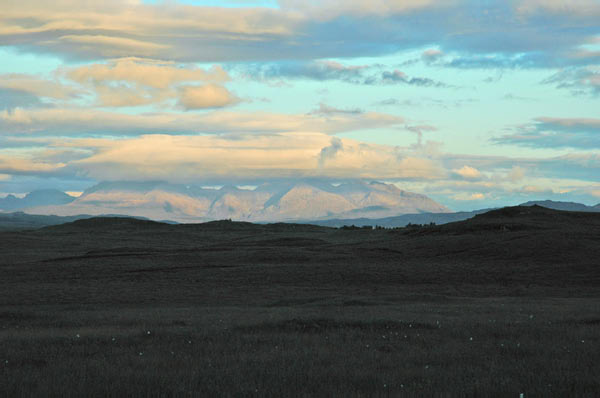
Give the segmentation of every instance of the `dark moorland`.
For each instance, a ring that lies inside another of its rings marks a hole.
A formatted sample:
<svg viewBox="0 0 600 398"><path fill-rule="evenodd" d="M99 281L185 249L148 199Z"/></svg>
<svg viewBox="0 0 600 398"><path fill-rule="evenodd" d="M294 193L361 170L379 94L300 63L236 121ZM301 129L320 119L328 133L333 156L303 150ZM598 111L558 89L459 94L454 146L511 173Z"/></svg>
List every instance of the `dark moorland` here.
<svg viewBox="0 0 600 398"><path fill-rule="evenodd" d="M0 396L173 396L280 397L455 396L596 397L600 391L600 213L563 212L534 206L497 209L465 221L437 226L413 226L399 229L333 228L288 224L261 225L223 221L192 225L171 225L127 218L95 218L34 230L0 232Z"/></svg>

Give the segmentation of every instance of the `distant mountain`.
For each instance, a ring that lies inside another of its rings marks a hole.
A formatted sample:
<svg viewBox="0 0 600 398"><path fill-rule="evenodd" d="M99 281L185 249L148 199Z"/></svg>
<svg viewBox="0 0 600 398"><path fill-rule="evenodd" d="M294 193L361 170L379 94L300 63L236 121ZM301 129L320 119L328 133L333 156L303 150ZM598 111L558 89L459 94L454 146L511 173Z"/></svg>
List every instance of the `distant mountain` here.
<svg viewBox="0 0 600 398"><path fill-rule="evenodd" d="M305 220L310 219L321 220L335 218L379 218L411 213L446 213L450 210L424 195L404 191L391 184L358 181L335 185L324 182L303 181L299 182L265 183L252 190L230 186L214 189L158 182L103 182L87 190L79 197L69 203L63 204L42 205L28 210L32 213L66 215L87 214L96 215L112 213L146 217L153 219L168 219L180 222L200 222L219 219L232 219L241 221L264 222Z"/></svg>
<svg viewBox="0 0 600 398"><path fill-rule="evenodd" d="M358 227L369 226L378 226L388 228L393 228L404 227L410 224L414 224L427 225L433 223L437 225L466 220L491 210L492 209L482 209L469 212L443 213L429 213L407 214L393 217L379 218L338 219L307 221L307 223L322 226L333 227L354 226Z"/></svg>
<svg viewBox="0 0 600 398"><path fill-rule="evenodd" d="M366 226L380 226L388 228L403 227L409 224L427 224L434 223L438 225L470 219L475 216L489 211L494 209L482 209L468 212L444 213L428 213L406 214L394 217L376 218L360 218L334 219L307 221L309 223L317 225L333 227L351 226L352 225L359 227ZM545 200L543 201L530 201L522 204L519 206L539 206L555 210L587 212L600 212L600 204L593 206L587 206L580 203Z"/></svg>
<svg viewBox="0 0 600 398"><path fill-rule="evenodd" d="M10 230L31 229L35 229L48 226L62 224L78 220L84 218L88 218L93 217L84 215L63 217L50 215L33 215L20 212L14 212L12 213L0 213L0 230Z"/></svg>
<svg viewBox="0 0 600 398"><path fill-rule="evenodd" d="M588 206L584 204L573 202L566 202L547 200L541 201L531 201L521 204L521 206L531 206L536 205L547 208L557 210L568 211L591 212L600 212L600 204L593 206Z"/></svg>
<svg viewBox="0 0 600 398"><path fill-rule="evenodd" d="M11 194L4 198L0 199L0 210L5 211L11 211L35 207L53 205L64 205L70 203L75 200L75 198L59 190L37 190L27 194L24 198L19 198Z"/></svg>
<svg viewBox="0 0 600 398"><path fill-rule="evenodd" d="M0 230L11 230L34 229L50 226L59 225L76 221L91 219L97 216L88 215L84 214L71 216L41 215L29 214L22 212L13 212L11 213L0 213ZM103 214L101 217L117 219L125 219L149 221L146 217L131 217L126 215L112 214ZM161 223L172 224L176 224L176 222L169 220L160 220Z"/></svg>

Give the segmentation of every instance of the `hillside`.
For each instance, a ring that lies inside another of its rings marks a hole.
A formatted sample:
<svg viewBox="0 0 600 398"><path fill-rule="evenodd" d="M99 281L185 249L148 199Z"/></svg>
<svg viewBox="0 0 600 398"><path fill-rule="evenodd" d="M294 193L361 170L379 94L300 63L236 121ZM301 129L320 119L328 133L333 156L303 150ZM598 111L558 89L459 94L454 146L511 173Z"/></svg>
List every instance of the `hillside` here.
<svg viewBox="0 0 600 398"><path fill-rule="evenodd" d="M210 296L212 289L225 283L234 290L251 286L262 292L272 283L295 284L302 281L312 288L330 286L365 288L369 286L403 286L412 290L422 287L448 290L450 286L473 286L472 294L481 294L483 286L493 286L494 291L514 292L521 285L532 285L559 295L564 287L591 287L600 284L599 257L600 213L563 212L534 206L505 208L478 215L471 219L438 226L416 226L398 229L338 229L298 224L257 224L223 221L200 224L171 225L149 221L118 218L93 218L28 232L5 232L1 234L0 256L6 261L11 258L26 273L44 264L54 264L50 271L58 280L74 266L80 267L82 280L92 284L106 279L107 287L133 272L143 277L136 289L136 299L121 284L95 292L98 300L146 300L155 293L152 285L161 274L170 276L167 300L184 300L198 294ZM187 285L184 280L201 280L198 285ZM0 296L5 300L19 301L17 297ZM224 273L215 269L235 270L234 274ZM14 278L8 274L5 284ZM45 277L39 274L33 280ZM147 290L138 289L147 284Z"/></svg>
<svg viewBox="0 0 600 398"><path fill-rule="evenodd" d="M38 229L47 226L67 223L82 218L86 218L93 217L88 215L68 216L63 217L50 215L32 215L21 212L14 212L12 213L0 213L0 230Z"/></svg>
<svg viewBox="0 0 600 398"><path fill-rule="evenodd" d="M161 390L167 395L220 396L221 390L236 396L294 396L368 396L408 396L435 396L439 395L472 396L517 396L523 391L532 396L593 396L600 386L596 374L600 296L600 213L558 211L537 206L497 209L460 222L392 229L332 228L303 224L261 224L227 221L175 225L128 218L104 217L85 219L35 230L0 232L0 336L6 349L1 354L0 391L5 396L19 396L24 387L33 396L91 396L150 396ZM395 382L395 390L388 394L389 381Z"/></svg>
<svg viewBox="0 0 600 398"><path fill-rule="evenodd" d="M439 225L468 219L485 212L491 209L483 209L467 212L431 213L404 214L399 216L380 218L360 218L336 219L305 221L308 223L316 225L332 227L355 226L361 227L364 226L378 226L388 228L392 228L403 227L409 224L429 224L433 223Z"/></svg>

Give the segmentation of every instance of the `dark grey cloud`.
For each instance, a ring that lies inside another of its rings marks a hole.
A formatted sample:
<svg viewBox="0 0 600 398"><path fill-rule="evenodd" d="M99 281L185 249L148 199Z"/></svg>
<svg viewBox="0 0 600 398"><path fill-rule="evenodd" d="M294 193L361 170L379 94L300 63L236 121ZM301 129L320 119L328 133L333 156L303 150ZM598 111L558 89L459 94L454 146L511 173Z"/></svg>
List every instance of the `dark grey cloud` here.
<svg viewBox="0 0 600 398"><path fill-rule="evenodd" d="M585 149L600 148L600 119L566 118L557 118L543 117L537 119L531 124L515 128L516 131L512 133L493 138L493 141L499 144L507 144L535 148L568 148Z"/></svg>
<svg viewBox="0 0 600 398"><path fill-rule="evenodd" d="M237 72L248 78L260 80L295 79L304 79L320 81L334 80L361 85L384 85L403 84L422 87L449 88L454 86L425 77L410 76L399 70L380 70L386 68L382 65L347 65L333 61L320 60L307 62L301 61L294 62L288 61L264 64L237 64L229 69L233 72Z"/></svg>
<svg viewBox="0 0 600 398"><path fill-rule="evenodd" d="M322 115L337 115L335 114L358 115L364 113L364 110L358 108L344 109L338 108L322 103L320 103L318 108L310 112L309 114Z"/></svg>
<svg viewBox="0 0 600 398"><path fill-rule="evenodd" d="M47 106L35 95L24 91L13 89L4 88L0 88L0 110L4 109L25 108L36 107L40 107Z"/></svg>
<svg viewBox="0 0 600 398"><path fill-rule="evenodd" d="M294 62L286 61L277 63L236 65L232 70L240 70L242 74L254 79L265 80L295 78L321 81L330 80L336 80L359 84L364 81L364 72L370 66L350 66L332 61Z"/></svg>
<svg viewBox="0 0 600 398"><path fill-rule="evenodd" d="M418 138L418 142L417 143L419 147L422 145L422 141L423 135L424 132L428 132L437 131L437 127L429 125L406 125L405 128L406 130L416 134Z"/></svg>
<svg viewBox="0 0 600 398"><path fill-rule="evenodd" d="M434 106L446 109L453 107L460 107L464 105L479 102L479 99L470 98L451 100L445 100L428 97L421 97L419 98L414 98L401 100L396 98L390 98L373 103L374 106L391 106L414 107L421 107L425 106L430 107Z"/></svg>
<svg viewBox="0 0 600 398"><path fill-rule="evenodd" d="M600 96L600 66L595 66L591 67L575 67L563 69L542 81L541 83L555 85L555 88L571 90L571 93L575 95L583 95Z"/></svg>
<svg viewBox="0 0 600 398"><path fill-rule="evenodd" d="M323 147L320 152L318 162L320 169L324 166L326 161L335 158L337 153L343 150L343 142L337 137L333 137L329 146Z"/></svg>
<svg viewBox="0 0 600 398"><path fill-rule="evenodd" d="M380 78L373 80L368 80L373 82L375 84L404 84L422 87L430 87L443 88L452 87L446 84L429 78L417 77L411 77L407 76L404 72L397 70L392 71L386 71L382 72Z"/></svg>

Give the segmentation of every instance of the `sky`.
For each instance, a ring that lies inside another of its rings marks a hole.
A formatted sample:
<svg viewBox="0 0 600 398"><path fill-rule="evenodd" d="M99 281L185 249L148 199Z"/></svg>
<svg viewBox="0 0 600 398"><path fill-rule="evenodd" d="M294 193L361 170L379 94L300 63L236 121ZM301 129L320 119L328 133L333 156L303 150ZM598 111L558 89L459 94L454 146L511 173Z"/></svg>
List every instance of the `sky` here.
<svg viewBox="0 0 600 398"><path fill-rule="evenodd" d="M157 181L203 185L254 185L273 180L323 180L335 183L355 179L384 181L428 196L456 211L516 204L529 200L548 199L596 204L600 202L600 0L327 0L179 1L103 0L3 0L0 16L0 196L49 188L78 193L100 181Z"/></svg>

